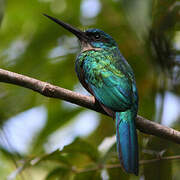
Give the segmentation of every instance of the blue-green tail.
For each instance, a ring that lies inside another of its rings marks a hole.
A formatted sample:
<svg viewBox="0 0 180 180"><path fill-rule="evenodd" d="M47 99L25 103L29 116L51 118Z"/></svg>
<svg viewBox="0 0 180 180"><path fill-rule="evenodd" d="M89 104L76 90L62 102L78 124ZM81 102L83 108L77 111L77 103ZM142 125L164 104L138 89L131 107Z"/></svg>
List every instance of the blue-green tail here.
<svg viewBox="0 0 180 180"><path fill-rule="evenodd" d="M133 174L138 175L138 147L137 134L135 125L135 121L136 113L135 114L132 110L128 110L124 112L116 112L116 129L117 145L117 149L119 154L119 158L122 165L126 172L131 173L135 173Z"/></svg>

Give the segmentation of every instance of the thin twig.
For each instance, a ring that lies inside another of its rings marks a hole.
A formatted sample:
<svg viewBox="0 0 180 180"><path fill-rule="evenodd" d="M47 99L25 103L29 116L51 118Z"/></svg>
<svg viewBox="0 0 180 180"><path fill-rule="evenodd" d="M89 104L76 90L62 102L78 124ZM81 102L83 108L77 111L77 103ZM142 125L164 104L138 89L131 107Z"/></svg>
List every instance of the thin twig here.
<svg viewBox="0 0 180 180"><path fill-rule="evenodd" d="M74 172L75 173L82 173L86 172L95 171L103 169L107 169L120 168L121 166L121 164L119 163L115 164L105 164L107 165L99 164L98 165L92 164L93 167L89 168L78 168L75 166L70 167L70 170ZM10 180L15 179L18 174L21 173L22 173L23 170L29 166L33 166L38 164L41 160L40 159L42 158L37 158L39 159L35 159L35 163L33 162L32 164L32 159L30 159L24 162L22 166L19 167L8 176L8 177ZM143 160L139 161L139 165L143 165L145 164L152 163L164 160L176 160L180 159L180 155L176 155L174 156L170 156L155 158L157 159ZM42 157L43 159L43 156Z"/></svg>
<svg viewBox="0 0 180 180"><path fill-rule="evenodd" d="M6 70L0 69L0 82L8 83L13 84L27 88L40 93L41 94L48 97L61 99L81 106L88 108L93 110L107 115L93 96L89 97L60 87L52 85L49 83L45 82L23 75L12 72ZM142 132L148 134L154 135L174 142L180 144L180 132L171 128L169 128L159 124L146 119L145 118L138 115L136 121L137 128Z"/></svg>
<svg viewBox="0 0 180 180"><path fill-rule="evenodd" d="M103 169L110 169L117 168L121 167L121 164L119 163L117 164L108 164L103 166L103 165L96 166L91 168L81 169L76 169L75 172L78 173L82 173L91 171L95 171ZM175 155L177 156L171 156L163 157L155 159L145 160L141 160L139 163L139 165L142 165L151 163L158 162L162 160L175 160L180 159L180 155Z"/></svg>

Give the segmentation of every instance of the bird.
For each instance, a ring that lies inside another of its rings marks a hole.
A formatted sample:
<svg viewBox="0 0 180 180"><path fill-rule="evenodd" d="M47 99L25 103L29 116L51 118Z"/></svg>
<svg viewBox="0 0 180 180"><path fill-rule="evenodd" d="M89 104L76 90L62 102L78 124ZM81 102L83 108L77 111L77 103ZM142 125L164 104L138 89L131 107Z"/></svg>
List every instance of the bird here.
<svg viewBox="0 0 180 180"><path fill-rule="evenodd" d="M121 165L125 172L134 174L137 176L139 171L138 144L138 140L135 121L137 115L138 107L138 93L136 85L135 77L133 71L131 67L121 53L116 42L110 35L99 29L93 28L83 31L47 14L42 14L45 16L67 30L75 35L79 40L81 49L76 59L75 64L75 69L78 79L85 89L93 95L105 112L115 120L116 134L116 141L118 154Z"/></svg>

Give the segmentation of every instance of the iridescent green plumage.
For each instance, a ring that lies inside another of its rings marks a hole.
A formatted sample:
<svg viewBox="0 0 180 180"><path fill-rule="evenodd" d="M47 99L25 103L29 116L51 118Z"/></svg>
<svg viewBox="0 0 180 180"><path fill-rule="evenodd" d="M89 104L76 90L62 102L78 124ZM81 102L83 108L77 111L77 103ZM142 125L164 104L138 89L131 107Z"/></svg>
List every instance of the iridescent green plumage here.
<svg viewBox="0 0 180 180"><path fill-rule="evenodd" d="M90 29L84 32L56 19L46 15L46 16L62 26L74 34L79 38L81 45L81 51L76 60L76 72L79 79L83 86L97 99L104 110L111 116L116 120L116 126L117 148L120 160L121 163L126 172L131 173L138 175L138 146L136 129L135 124L135 119L137 115L138 105L138 97L134 75L132 70L130 66L121 54L116 43L111 36L102 31L98 29Z"/></svg>
<svg viewBox="0 0 180 180"><path fill-rule="evenodd" d="M76 71L80 80L82 81L81 78L80 73L83 68L83 70L85 81L89 86L95 96L101 103L110 108L114 111L123 111L131 107L133 99L132 96L132 84L133 80L131 80L131 76L129 76L125 69L130 68L127 64L122 65L120 60L119 59L120 56L114 56L115 52L115 51L119 51L117 47L116 47L109 50L94 50L82 52L78 57L76 63Z"/></svg>
<svg viewBox="0 0 180 180"><path fill-rule="evenodd" d="M118 150L120 160L123 167L127 172L132 173L138 174L138 147L136 130L135 125L135 119L137 114L138 104L138 97L137 92L136 85L133 72L131 68L121 54L115 42L111 39L111 41L106 41L103 39L91 43L92 47L101 49L94 49L82 51L77 58L76 63L76 70L78 77L80 81L89 92L93 94L100 103L106 112L114 118L116 119L117 150ZM97 29L91 29L87 32L99 33L102 37L107 35L102 31ZM109 38L112 38L108 35L106 36ZM104 41L108 44L102 43Z"/></svg>

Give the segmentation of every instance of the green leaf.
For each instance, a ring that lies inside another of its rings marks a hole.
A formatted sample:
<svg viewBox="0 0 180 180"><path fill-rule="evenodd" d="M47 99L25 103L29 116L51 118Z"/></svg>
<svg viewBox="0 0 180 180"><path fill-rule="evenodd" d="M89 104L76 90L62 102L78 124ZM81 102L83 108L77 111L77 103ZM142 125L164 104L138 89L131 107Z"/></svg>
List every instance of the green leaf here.
<svg viewBox="0 0 180 180"><path fill-rule="evenodd" d="M77 138L73 143L67 146L65 146L62 152L73 153L82 153L88 155L93 161L97 161L99 157L99 153L98 153L97 149L90 144L83 140L79 138Z"/></svg>
<svg viewBox="0 0 180 180"><path fill-rule="evenodd" d="M65 180L69 180L69 179L71 175L71 171L67 168L63 167L59 167L53 170L47 175L45 179L48 180L58 180L62 179Z"/></svg>
<svg viewBox="0 0 180 180"><path fill-rule="evenodd" d="M101 175L99 170L95 171L84 172L76 174L74 180L101 180L101 178L102 180Z"/></svg>
<svg viewBox="0 0 180 180"><path fill-rule="evenodd" d="M65 165L71 166L69 165L71 165L71 161L70 161L69 157L64 154L59 150L57 150L53 152L42 156L43 157L37 158L40 159L36 162L40 163L47 160L52 161L54 161L62 163Z"/></svg>
<svg viewBox="0 0 180 180"><path fill-rule="evenodd" d="M125 179L126 180L130 179L130 174L128 174L120 167L118 168L113 168L107 169L109 177L109 180L121 179Z"/></svg>
<svg viewBox="0 0 180 180"><path fill-rule="evenodd" d="M58 150L55 151L51 153L43 155L44 156L37 157L32 160L36 163L32 164L37 166L40 162L42 165L45 161L49 161L51 162L55 161L60 163L64 165L69 167L73 165L74 165L78 166L80 161L81 160L83 160L82 156L83 154L93 161L98 161L99 155L99 154L96 148L95 148L91 145L85 141L79 138L77 138L74 142L69 145L65 146L62 151ZM76 163L76 158L79 159L80 159L79 162ZM75 163L74 161L74 157L76 157L75 159ZM76 164L73 164L74 163Z"/></svg>

